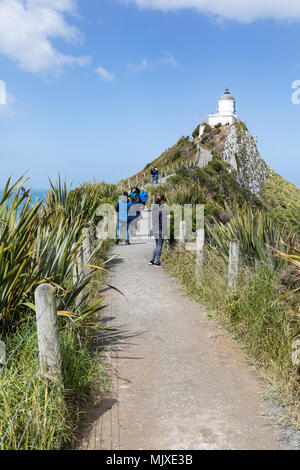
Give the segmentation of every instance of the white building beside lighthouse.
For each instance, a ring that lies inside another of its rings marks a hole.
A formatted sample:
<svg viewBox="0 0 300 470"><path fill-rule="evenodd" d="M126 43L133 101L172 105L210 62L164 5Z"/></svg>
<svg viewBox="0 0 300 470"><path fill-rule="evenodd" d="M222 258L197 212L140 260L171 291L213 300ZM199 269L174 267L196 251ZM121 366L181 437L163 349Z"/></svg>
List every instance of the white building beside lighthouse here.
<svg viewBox="0 0 300 470"><path fill-rule="evenodd" d="M224 93L219 100L218 105L217 114L213 114L208 116L208 123L212 128L218 124L225 125L229 125L239 120L236 114L236 104L235 99L230 93L227 88ZM200 126L200 136L201 136L205 127L205 123Z"/></svg>

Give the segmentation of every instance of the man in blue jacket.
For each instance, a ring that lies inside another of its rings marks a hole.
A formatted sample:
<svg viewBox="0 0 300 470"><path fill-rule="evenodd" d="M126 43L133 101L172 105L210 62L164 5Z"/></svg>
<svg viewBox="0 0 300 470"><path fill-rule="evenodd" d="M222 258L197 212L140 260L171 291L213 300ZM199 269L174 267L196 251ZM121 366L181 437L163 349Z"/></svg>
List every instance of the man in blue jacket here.
<svg viewBox="0 0 300 470"><path fill-rule="evenodd" d="M115 207L116 212L118 213L118 217L117 236L116 244L119 244L120 238L123 231L125 228L126 234L125 239L125 243L126 245L130 245L129 238L129 232L128 227L129 229L128 218L128 213L129 209L132 204L132 202L128 200L128 192L124 192L122 197L119 200Z"/></svg>
<svg viewBox="0 0 300 470"><path fill-rule="evenodd" d="M140 192L139 194L139 198L143 206L145 207L147 201L149 196L148 196L147 192L146 192L144 187L142 187Z"/></svg>

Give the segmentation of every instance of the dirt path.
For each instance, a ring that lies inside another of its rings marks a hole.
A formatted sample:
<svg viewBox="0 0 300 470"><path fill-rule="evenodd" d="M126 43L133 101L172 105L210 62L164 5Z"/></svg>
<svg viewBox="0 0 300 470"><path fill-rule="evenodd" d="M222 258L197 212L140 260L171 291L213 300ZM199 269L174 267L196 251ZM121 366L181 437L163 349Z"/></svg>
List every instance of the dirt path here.
<svg viewBox="0 0 300 470"><path fill-rule="evenodd" d="M116 292L110 290L108 300L110 304L105 321L107 325L119 327L119 333L105 339L108 347L108 362L111 368L113 389L110 397L89 412L88 423L80 449L132 450L149 449L161 450L224 449L277 449L281 447L276 440L266 407L261 397L262 391L243 354L225 331L221 328L202 311L199 305L184 295L176 282L164 270L147 265L154 242L149 240L138 242L130 246L119 245L113 252L122 254L112 267L110 282L127 295L128 302Z"/></svg>

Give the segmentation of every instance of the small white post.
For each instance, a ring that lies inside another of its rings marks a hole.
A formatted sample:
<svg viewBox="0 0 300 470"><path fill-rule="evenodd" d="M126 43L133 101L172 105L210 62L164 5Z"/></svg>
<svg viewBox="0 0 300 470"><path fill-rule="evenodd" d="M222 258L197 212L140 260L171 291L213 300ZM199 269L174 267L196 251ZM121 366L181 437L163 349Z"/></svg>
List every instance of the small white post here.
<svg viewBox="0 0 300 470"><path fill-rule="evenodd" d="M0 364L5 364L6 360L6 350L5 343L2 341L0 341Z"/></svg>
<svg viewBox="0 0 300 470"><path fill-rule="evenodd" d="M85 273L89 273L91 269L88 265L89 262L90 264L91 258L91 250L90 233L89 228L84 228L83 231L84 234L83 239L82 246L83 244L82 250L83 248L83 268L85 272Z"/></svg>
<svg viewBox="0 0 300 470"><path fill-rule="evenodd" d="M184 246L186 239L186 223L185 221L181 221L179 227L179 245L181 250L184 250Z"/></svg>
<svg viewBox="0 0 300 470"><path fill-rule="evenodd" d="M35 302L37 327L39 354L41 368L44 373L50 372L52 376L60 376L61 372L61 365L58 321L56 299L56 288L49 284L41 284L35 291Z"/></svg>
<svg viewBox="0 0 300 470"><path fill-rule="evenodd" d="M95 241L95 234L96 230L94 221L92 220L88 223L89 234L91 249L94 245Z"/></svg>
<svg viewBox="0 0 300 470"><path fill-rule="evenodd" d="M201 228L197 230L196 249L196 283L198 284L200 283L203 270L204 260L205 237L205 232L204 228Z"/></svg>
<svg viewBox="0 0 300 470"><path fill-rule="evenodd" d="M77 283L81 276L84 269L83 252L83 250L82 243L77 250L75 262L73 269L73 286ZM78 307L81 303L85 295L85 289L83 289L77 296L75 300L75 305Z"/></svg>
<svg viewBox="0 0 300 470"><path fill-rule="evenodd" d="M73 286L74 286L80 277L83 270L83 254L82 245L80 245L75 255L75 260L73 270Z"/></svg>
<svg viewBox="0 0 300 470"><path fill-rule="evenodd" d="M230 294L235 288L236 288L238 276L239 266L239 258L240 244L239 240L235 240L230 241L229 254L229 260L228 281L228 288Z"/></svg>

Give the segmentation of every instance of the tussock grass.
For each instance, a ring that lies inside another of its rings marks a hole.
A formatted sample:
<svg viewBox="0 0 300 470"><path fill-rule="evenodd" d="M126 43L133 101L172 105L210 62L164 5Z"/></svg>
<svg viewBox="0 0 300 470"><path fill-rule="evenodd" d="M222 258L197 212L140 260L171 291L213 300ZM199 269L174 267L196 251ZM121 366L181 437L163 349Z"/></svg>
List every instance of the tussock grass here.
<svg viewBox="0 0 300 470"><path fill-rule="evenodd" d="M77 190L70 192L65 184L59 179L56 185L52 184L45 203L31 206L29 191L22 195L21 187L23 183L21 178L14 185L8 180L0 202L0 271L0 337L5 343L8 357L26 335L25 340L0 373L0 449L56 449L64 447L72 443L84 404L88 401L98 399L105 381L105 377L100 358L92 353L93 338L102 329L98 319L99 312L104 306L103 298L97 291L102 281L101 272L94 268L88 273L84 273L73 283L73 274L77 251L82 241L82 230L90 221L100 203L116 196L116 187L101 183L97 185L87 184ZM59 383L40 373L33 300L35 288L42 282L52 283L57 289L57 304L60 317L60 333L63 377ZM92 261L99 264L107 246L104 242L96 258ZM84 288L84 295L80 303L75 302Z"/></svg>

